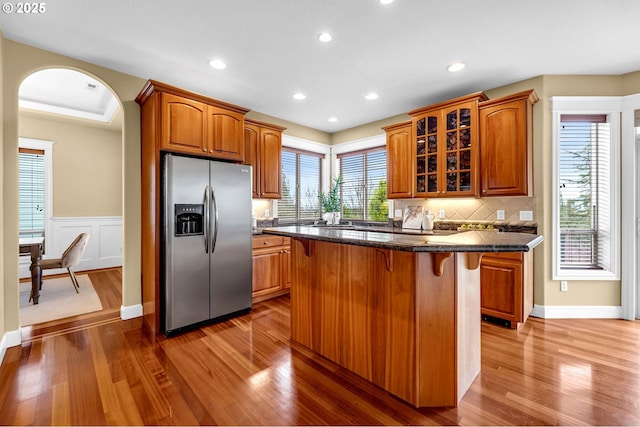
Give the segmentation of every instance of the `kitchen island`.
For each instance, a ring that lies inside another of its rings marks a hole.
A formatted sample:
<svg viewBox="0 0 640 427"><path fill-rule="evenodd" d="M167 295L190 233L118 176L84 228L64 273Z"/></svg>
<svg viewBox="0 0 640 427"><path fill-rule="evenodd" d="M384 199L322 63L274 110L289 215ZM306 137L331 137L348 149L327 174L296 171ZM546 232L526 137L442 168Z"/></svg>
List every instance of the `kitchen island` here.
<svg viewBox="0 0 640 427"><path fill-rule="evenodd" d="M456 406L480 371L480 260L484 252L528 252L542 242L542 236L520 233L500 233L492 231L471 231L452 234L412 235L361 230L298 226L263 228L262 233L291 237L291 339L370 381L417 407Z"/></svg>

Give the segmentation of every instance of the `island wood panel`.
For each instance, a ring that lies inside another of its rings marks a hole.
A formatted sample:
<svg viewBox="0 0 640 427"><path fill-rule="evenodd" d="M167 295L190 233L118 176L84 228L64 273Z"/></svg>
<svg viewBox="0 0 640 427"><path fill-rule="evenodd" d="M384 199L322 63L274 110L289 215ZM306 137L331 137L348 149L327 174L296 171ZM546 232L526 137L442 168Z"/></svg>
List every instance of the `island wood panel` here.
<svg viewBox="0 0 640 427"><path fill-rule="evenodd" d="M404 272L396 271L395 276L398 280L394 282L391 272L387 271L384 251L372 248L314 241L308 241L310 257L305 255L305 251L299 240L292 239L292 279L291 299L292 339L408 401L414 399L414 370L413 319L414 290L410 280L401 279L402 275L414 277L414 270L407 264ZM362 264L370 268L361 268Z"/></svg>
<svg viewBox="0 0 640 427"><path fill-rule="evenodd" d="M416 360L418 365L416 378L417 396L417 401L413 402L416 406L452 406L457 403L455 381L456 355L455 327L456 329L455 306L456 290L451 284L454 280L456 272L451 257L442 263L442 272L441 276L434 275L434 257L427 253L417 254L418 260L416 275L416 287L417 291L416 302L416 338L417 351Z"/></svg>
<svg viewBox="0 0 640 427"><path fill-rule="evenodd" d="M479 273L476 264L474 271L467 266L466 254L458 254L444 259L441 276L435 273L434 262L441 263L430 253L413 253L302 239L292 239L292 264L293 284L291 294L292 316L292 339L416 406L456 406L479 371L480 361L480 306ZM457 278L463 281L460 293L456 287Z"/></svg>

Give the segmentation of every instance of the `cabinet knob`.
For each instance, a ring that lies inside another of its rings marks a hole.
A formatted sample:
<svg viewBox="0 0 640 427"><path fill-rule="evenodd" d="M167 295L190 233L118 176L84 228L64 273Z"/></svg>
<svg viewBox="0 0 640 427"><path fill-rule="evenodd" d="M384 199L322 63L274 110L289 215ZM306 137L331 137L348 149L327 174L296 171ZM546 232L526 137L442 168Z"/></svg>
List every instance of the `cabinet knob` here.
<svg viewBox="0 0 640 427"><path fill-rule="evenodd" d="M204 147L203 150L203 152L206 152L207 151Z"/></svg>
<svg viewBox="0 0 640 427"><path fill-rule="evenodd" d="M210 153L214 153L213 152L212 148L211 150L209 150Z"/></svg>

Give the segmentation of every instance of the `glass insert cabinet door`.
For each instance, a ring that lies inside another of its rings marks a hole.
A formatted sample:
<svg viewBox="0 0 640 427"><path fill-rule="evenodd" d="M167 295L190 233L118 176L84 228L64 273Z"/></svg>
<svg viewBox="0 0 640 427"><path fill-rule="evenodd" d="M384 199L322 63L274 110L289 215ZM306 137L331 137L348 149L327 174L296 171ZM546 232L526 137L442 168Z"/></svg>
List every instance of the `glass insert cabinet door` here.
<svg viewBox="0 0 640 427"><path fill-rule="evenodd" d="M476 192L474 174L475 156L477 156L477 140L474 136L475 125L474 103L467 103L451 107L433 111L414 117L415 141L416 180L415 195L425 197L474 196Z"/></svg>

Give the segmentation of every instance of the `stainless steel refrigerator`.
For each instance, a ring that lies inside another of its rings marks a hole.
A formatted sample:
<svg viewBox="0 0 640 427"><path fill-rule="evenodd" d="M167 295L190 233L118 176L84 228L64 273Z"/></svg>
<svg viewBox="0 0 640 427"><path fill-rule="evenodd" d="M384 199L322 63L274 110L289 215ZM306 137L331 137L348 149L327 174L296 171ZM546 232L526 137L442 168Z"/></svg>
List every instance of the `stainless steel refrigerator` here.
<svg viewBox="0 0 640 427"><path fill-rule="evenodd" d="M247 312L251 309L252 275L251 228L251 166L166 154L163 158L163 201L163 255L164 264L161 268L162 323L165 334L169 335L205 322Z"/></svg>

